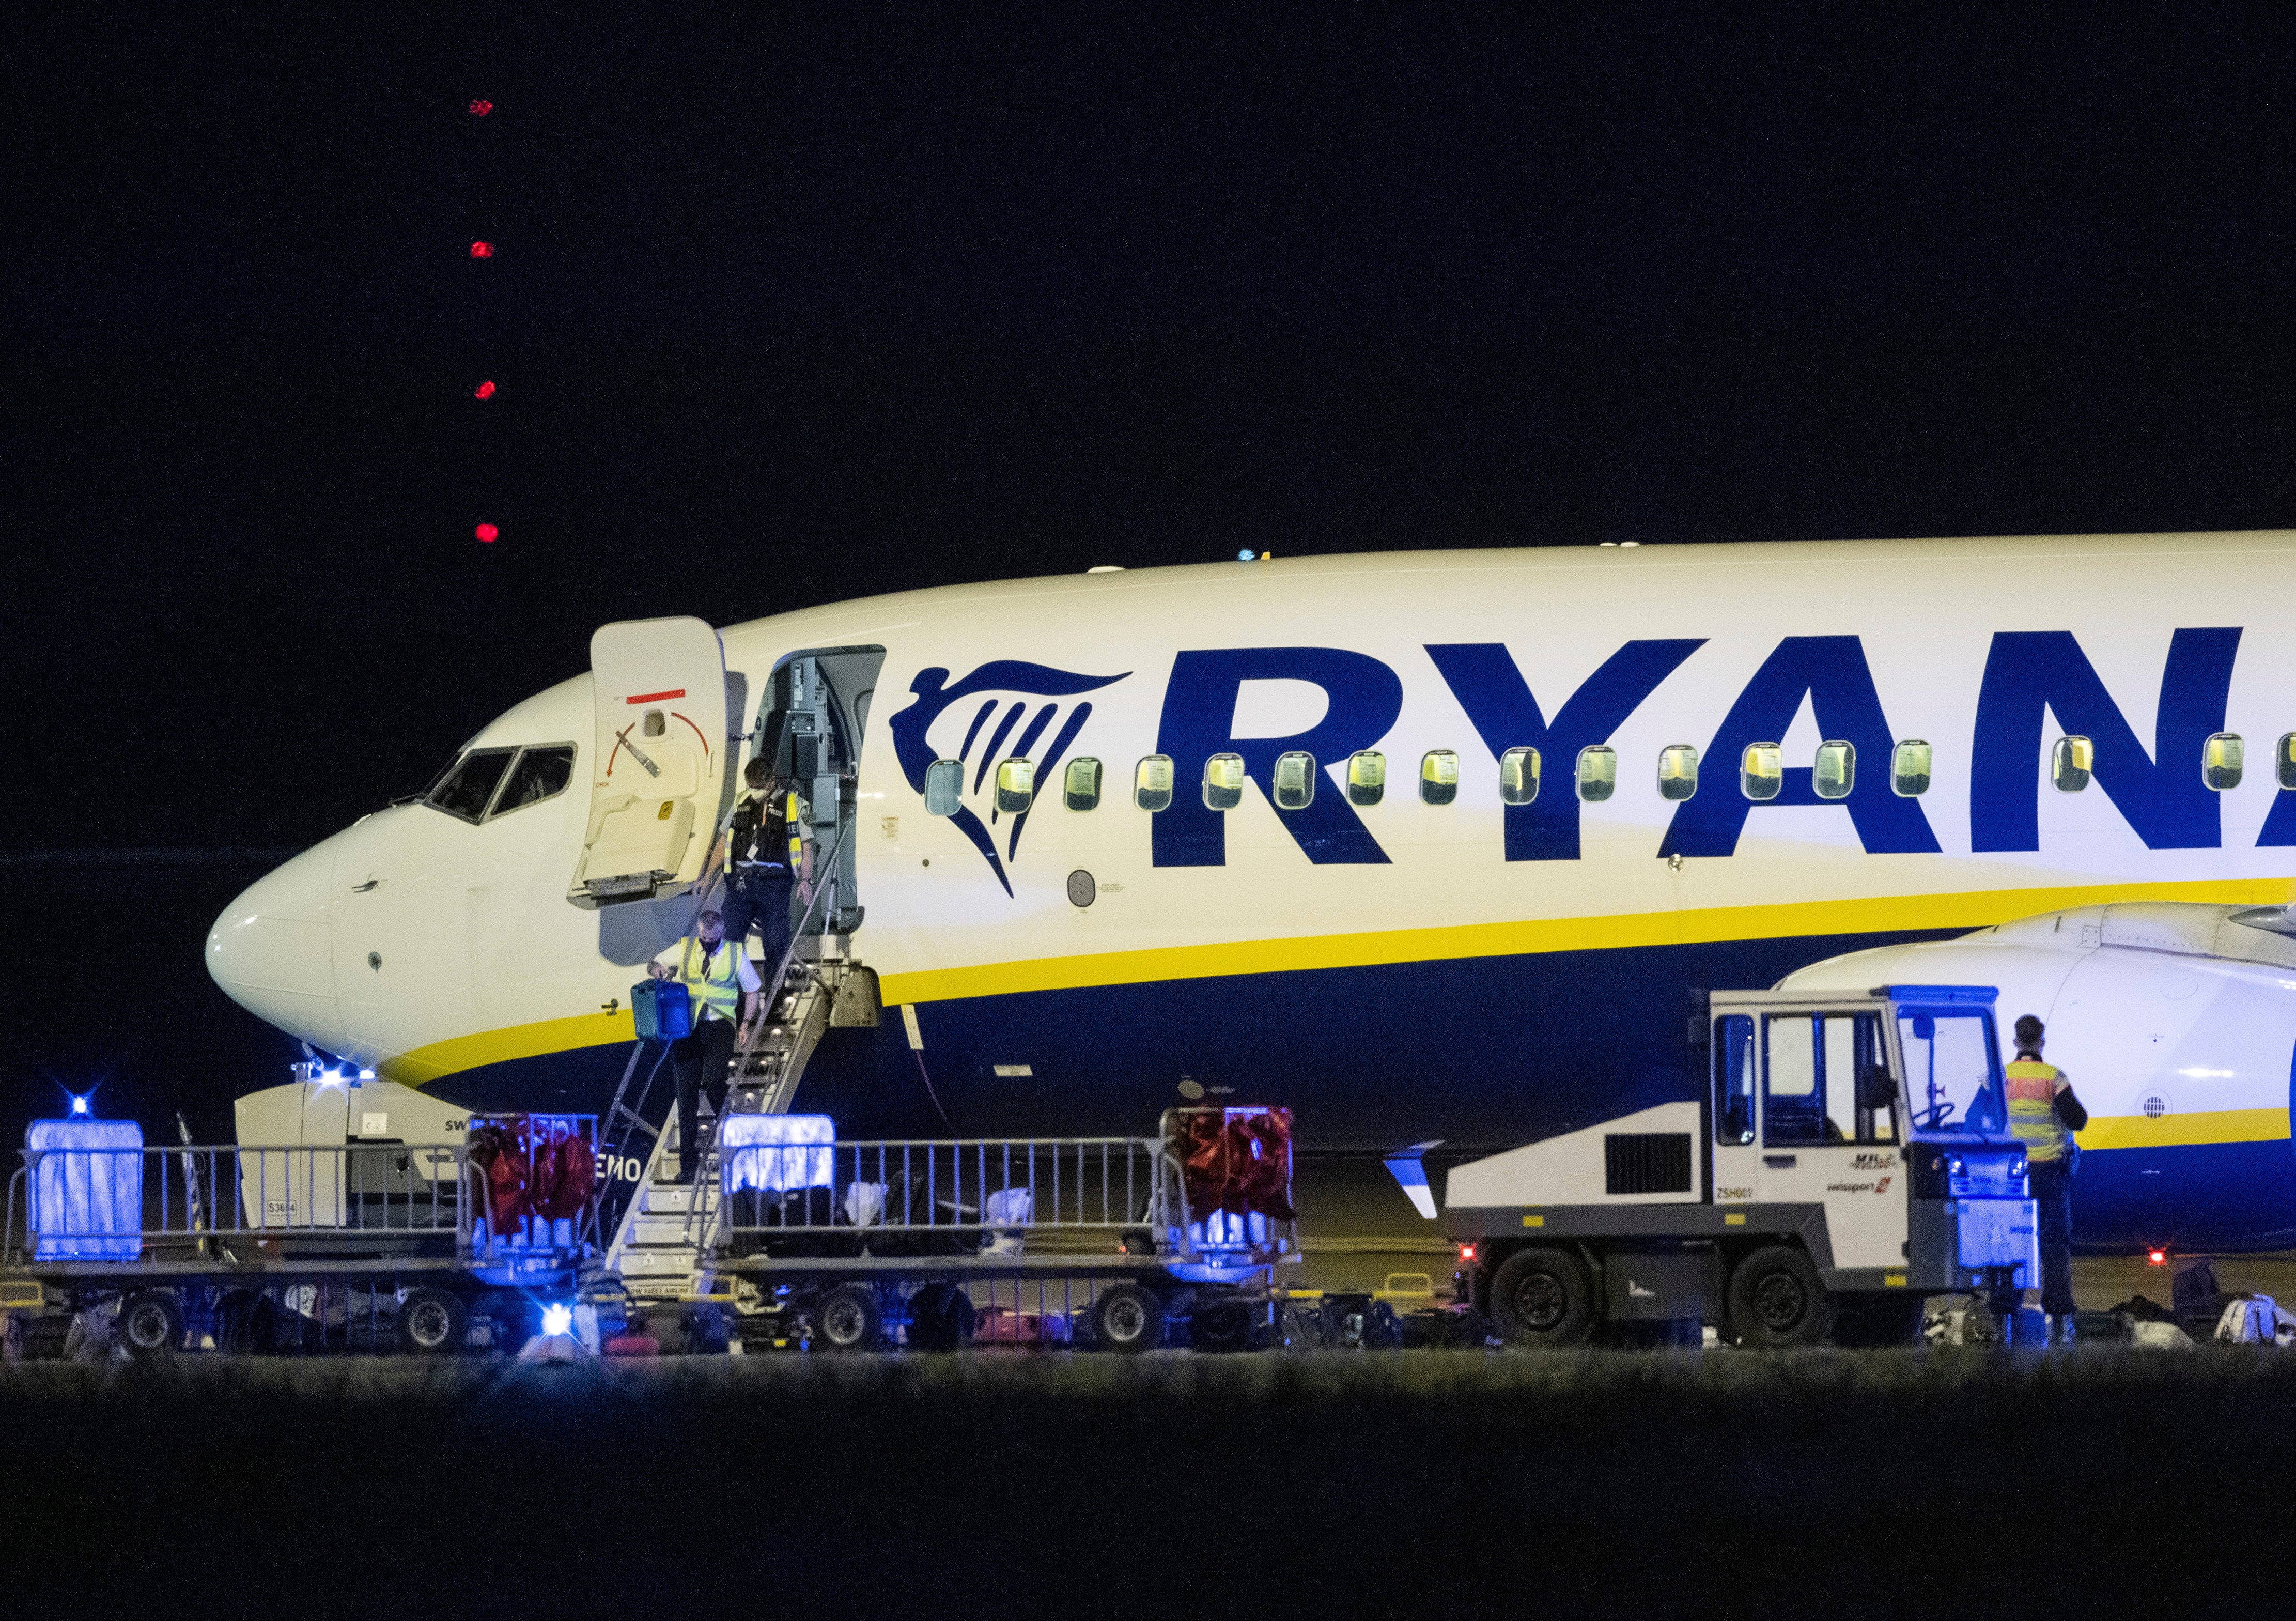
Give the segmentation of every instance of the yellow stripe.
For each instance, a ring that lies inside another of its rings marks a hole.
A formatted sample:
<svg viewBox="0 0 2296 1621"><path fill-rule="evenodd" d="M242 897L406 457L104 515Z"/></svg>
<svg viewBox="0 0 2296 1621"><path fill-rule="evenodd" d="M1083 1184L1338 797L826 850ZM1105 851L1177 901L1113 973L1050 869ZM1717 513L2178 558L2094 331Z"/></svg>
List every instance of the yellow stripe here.
<svg viewBox="0 0 2296 1621"><path fill-rule="evenodd" d="M2195 1112L2152 1119L2143 1116L2095 1116L2076 1138L2084 1148L2115 1149L2284 1140L2291 1137L2291 1113L2287 1107Z"/></svg>
<svg viewBox="0 0 2296 1621"><path fill-rule="evenodd" d="M1538 920L1231 942L1025 960L884 975L880 992L888 1005L1175 980L1466 959L1816 935L1981 927L2045 912L2117 901L2171 901L2219 904L2284 903L2296 896L2287 878L1987 891Z"/></svg>
<svg viewBox="0 0 2296 1621"><path fill-rule="evenodd" d="M494 1064L601 1045L627 1044L636 1041L634 1013L624 1009L610 1015L603 1012L529 1024L447 1040L383 1060L376 1067L383 1078L418 1088L450 1074Z"/></svg>

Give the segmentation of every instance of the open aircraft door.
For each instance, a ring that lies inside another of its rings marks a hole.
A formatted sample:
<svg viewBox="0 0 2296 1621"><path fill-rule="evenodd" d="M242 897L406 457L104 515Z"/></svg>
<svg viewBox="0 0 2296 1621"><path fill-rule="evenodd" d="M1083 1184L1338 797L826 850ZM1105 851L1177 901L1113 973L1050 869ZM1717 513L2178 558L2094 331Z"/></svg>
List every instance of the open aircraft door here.
<svg viewBox="0 0 2296 1621"><path fill-rule="evenodd" d="M699 880L712 843L728 750L727 692L722 645L714 629L699 619L677 617L613 623L599 628L591 640L595 732L590 759L593 788L586 836L568 897L586 908L682 893Z"/></svg>

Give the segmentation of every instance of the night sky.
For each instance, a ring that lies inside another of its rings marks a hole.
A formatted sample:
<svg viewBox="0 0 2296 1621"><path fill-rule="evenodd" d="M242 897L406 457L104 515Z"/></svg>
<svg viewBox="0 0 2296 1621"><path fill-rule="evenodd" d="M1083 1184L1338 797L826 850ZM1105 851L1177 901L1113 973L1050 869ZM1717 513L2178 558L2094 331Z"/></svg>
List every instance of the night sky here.
<svg viewBox="0 0 2296 1621"><path fill-rule="evenodd" d="M487 717L585 666L590 629L608 619L693 612L718 622L916 585L1233 556L1433 547L2274 526L2296 514L2290 301L2296 25L2287 6L2156 7L1974 21L1893 7L1549 9L1533 6L678 8L257 8L236 4L31 17L6 53L17 196L8 233L6 682L29 721L0 792L0 848L301 845L422 781ZM52 750L93 736L96 769L58 773Z"/></svg>

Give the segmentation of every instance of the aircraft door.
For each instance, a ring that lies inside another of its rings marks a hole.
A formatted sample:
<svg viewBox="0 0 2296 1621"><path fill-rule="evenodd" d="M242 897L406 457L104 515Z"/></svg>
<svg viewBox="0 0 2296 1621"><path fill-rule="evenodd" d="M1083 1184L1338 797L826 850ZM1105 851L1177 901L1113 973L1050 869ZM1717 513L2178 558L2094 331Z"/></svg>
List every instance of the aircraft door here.
<svg viewBox="0 0 2296 1621"><path fill-rule="evenodd" d="M586 908L685 892L699 879L709 852L725 786L727 747L727 687L722 645L715 630L698 618L678 617L614 623L599 628L592 640L594 723L590 761L593 797L584 843L568 898Z"/></svg>
<svg viewBox="0 0 2296 1621"><path fill-rule="evenodd" d="M767 686L759 719L757 754L772 761L776 775L793 783L808 806L807 821L799 831L803 841L803 894L809 899L825 884L834 886L807 922L808 933L851 933L864 916L855 891L858 849L851 829L857 810L858 760L884 649L873 646L808 650L790 655L776 668Z"/></svg>
<svg viewBox="0 0 2296 1621"><path fill-rule="evenodd" d="M1762 1203L1816 1204L1824 1205L1835 1268L1898 1268L1906 1264L1906 1202L1896 1097L1876 1012L1798 1011L1761 1016L1761 1139L1756 1194Z"/></svg>

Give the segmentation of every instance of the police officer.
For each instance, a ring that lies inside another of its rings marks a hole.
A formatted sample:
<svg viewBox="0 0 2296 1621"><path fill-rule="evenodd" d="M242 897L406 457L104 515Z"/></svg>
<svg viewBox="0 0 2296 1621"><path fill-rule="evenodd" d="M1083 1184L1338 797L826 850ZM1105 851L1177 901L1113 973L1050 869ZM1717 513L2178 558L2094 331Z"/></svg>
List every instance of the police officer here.
<svg viewBox="0 0 2296 1621"><path fill-rule="evenodd" d="M2086 1126L2088 1117L2062 1072L2042 1060L2046 1028L2038 1018L2028 1013L2015 1021L2016 1058L2006 1068L2009 1127L2027 1149L2031 1192L2037 1206L2041 1269L2041 1308L2050 1320L2050 1338L2062 1338L2065 1320L2076 1308L2070 1280L2070 1183L2079 1152L2072 1133Z"/></svg>
<svg viewBox="0 0 2296 1621"><path fill-rule="evenodd" d="M799 802L785 783L774 778L769 761L758 757L745 767L745 783L751 791L736 808L728 828L726 859L727 890L725 908L727 934L739 945L754 926L760 935L762 961L777 967L790 943L790 917L797 840L791 833L791 807Z"/></svg>
<svg viewBox="0 0 2296 1621"><path fill-rule="evenodd" d="M698 1100L705 1085L715 1082L722 1109L724 1088L737 1038L745 1040L752 1033L758 1015L759 978L738 940L728 940L724 916L715 910L704 910L698 917L695 935L667 948L647 967L650 978L683 980L693 1002L694 1020L691 1033L673 1044L671 1050L679 1123L680 1181L692 1182L697 1170L694 1150L698 1124Z"/></svg>

